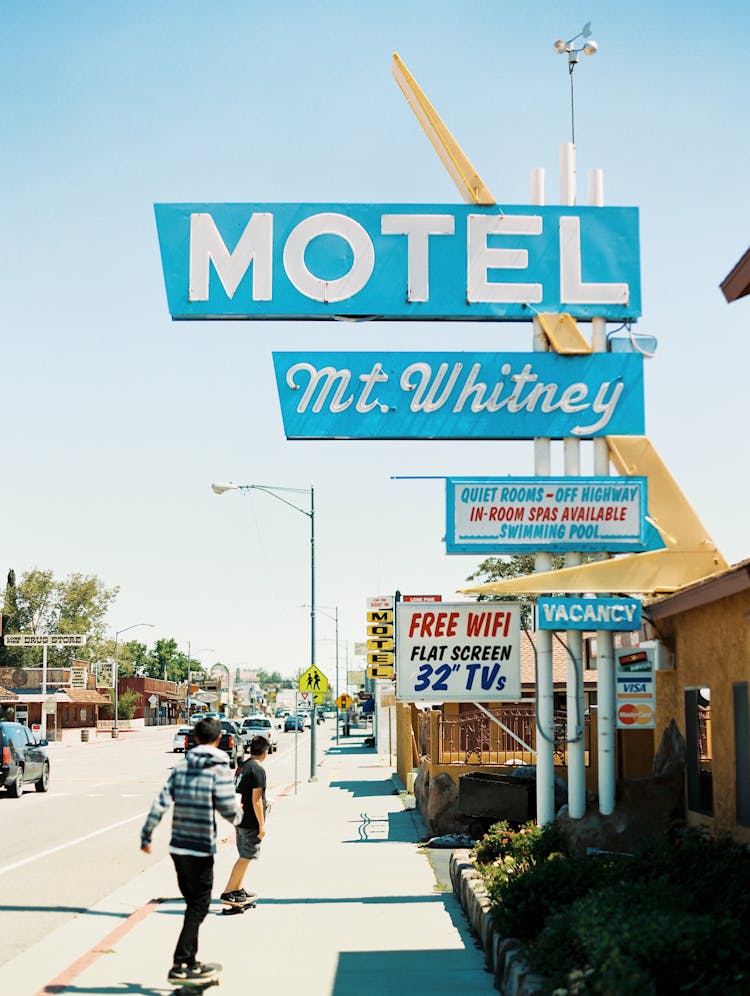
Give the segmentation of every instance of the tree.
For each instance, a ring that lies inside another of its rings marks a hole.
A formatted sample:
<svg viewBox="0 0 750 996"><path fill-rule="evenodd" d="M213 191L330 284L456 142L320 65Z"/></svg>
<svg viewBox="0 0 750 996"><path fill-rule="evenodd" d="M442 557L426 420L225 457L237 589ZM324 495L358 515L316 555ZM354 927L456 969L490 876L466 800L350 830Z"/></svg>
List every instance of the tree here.
<svg viewBox="0 0 750 996"><path fill-rule="evenodd" d="M196 662L190 660L187 655L178 650L177 642L171 638L157 640L152 649L145 658L145 674L150 677L169 680L176 682L183 682L187 680L189 670L195 669L191 666Z"/></svg>
<svg viewBox="0 0 750 996"><path fill-rule="evenodd" d="M483 584L509 579L520 578L535 572L535 559L533 554L516 554L511 556L490 557L481 562L474 573L467 577L467 581ZM536 602L536 597L523 593L512 593L501 595L480 595L479 600L515 601L522 603L522 621L528 627L531 623L531 606ZM552 570L558 570L566 566L564 556L560 554L552 554ZM591 554L582 554L582 563L592 562L595 557Z"/></svg>
<svg viewBox="0 0 750 996"><path fill-rule="evenodd" d="M2 632L6 634L20 631L20 620L17 599L15 572L11 567L8 572L2 611ZM8 648L0 642L0 666L12 667L18 666L22 659L17 648Z"/></svg>
<svg viewBox="0 0 750 996"><path fill-rule="evenodd" d="M466 581L484 584L504 580L518 578L535 573L535 559L533 554L516 554L511 556L490 557L481 562L474 573L468 576ZM528 628L531 624L531 607L535 601L535 597L522 593L511 593L503 595L481 594L478 600L513 601L521 603L522 621ZM562 555L552 555L552 568L556 570L566 565Z"/></svg>
<svg viewBox="0 0 750 996"><path fill-rule="evenodd" d="M73 573L63 580L56 580L52 571L35 568L21 575L20 582L16 583L14 571L10 570L3 597L10 619L5 631L41 633L84 633L87 638L84 652L88 660L103 660L104 621L108 608L117 596L119 588L107 589L102 580L94 575ZM35 649L9 648L8 660L17 666L34 666L39 664L39 652ZM49 648L48 660L49 666L62 666L70 662L70 650Z"/></svg>

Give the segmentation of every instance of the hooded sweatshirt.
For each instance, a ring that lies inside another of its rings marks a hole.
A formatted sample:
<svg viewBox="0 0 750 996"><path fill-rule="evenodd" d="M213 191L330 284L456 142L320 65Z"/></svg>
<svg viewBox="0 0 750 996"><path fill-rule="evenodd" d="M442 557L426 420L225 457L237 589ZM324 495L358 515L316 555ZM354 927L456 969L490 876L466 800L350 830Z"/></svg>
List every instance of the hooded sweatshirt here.
<svg viewBox="0 0 750 996"><path fill-rule="evenodd" d="M154 801L141 832L141 845L150 844L153 832L170 805L174 804L170 852L212 855L216 850L216 833L215 810L234 825L242 820L242 810L237 801L227 755L213 746L199 745L187 753L184 759L176 763L165 785Z"/></svg>

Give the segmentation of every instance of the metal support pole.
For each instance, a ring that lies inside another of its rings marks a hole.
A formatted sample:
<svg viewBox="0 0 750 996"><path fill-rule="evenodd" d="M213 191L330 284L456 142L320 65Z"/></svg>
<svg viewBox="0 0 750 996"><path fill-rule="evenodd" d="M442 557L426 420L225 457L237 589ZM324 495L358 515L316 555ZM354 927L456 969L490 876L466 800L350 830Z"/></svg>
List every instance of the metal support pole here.
<svg viewBox="0 0 750 996"><path fill-rule="evenodd" d="M598 770L599 811L603 816L612 814L615 808L616 768L615 672L613 635L611 631L597 631L597 646ZM606 439L597 437L594 441L594 471L597 476L610 476L609 448ZM592 207L604 206L603 172L600 168L589 171L589 202ZM606 322L605 318L592 318L592 345L594 352L607 352ZM608 559L605 553L602 559Z"/></svg>
<svg viewBox="0 0 750 996"><path fill-rule="evenodd" d="M315 557L314 553L315 545L314 496L314 488L310 486L310 514L311 536L310 540L311 580L311 665L316 665L315 640ZM310 781L314 783L317 779L316 770L316 728L317 722L315 697L313 693L313 699L311 715L311 745L310 768Z"/></svg>
<svg viewBox="0 0 750 996"><path fill-rule="evenodd" d="M554 795L554 698L552 656L552 631L539 629L535 634L537 667L536 684L536 725L537 729L536 746L537 750L536 761L537 824L541 826L551 822L555 816ZM536 476L549 476L551 471L551 440L537 437L534 442L535 472ZM547 342L538 319L534 317L534 351L547 351ZM552 569L552 556L548 553L536 553L535 558L535 572L545 572Z"/></svg>
<svg viewBox="0 0 750 996"><path fill-rule="evenodd" d="M542 826L554 819L554 708L551 631L542 630L535 633L537 669L536 682L536 771L537 823ZM547 438L535 438L534 443L534 471L536 476L549 476L551 471L551 441ZM531 186L532 203L541 205L545 204L544 171L536 168L532 171ZM533 317L533 348L535 352L546 352L549 344L538 320ZM535 558L535 572L552 570L552 556L547 553L536 553Z"/></svg>
<svg viewBox="0 0 750 996"><path fill-rule="evenodd" d="M45 701L47 694L47 646L45 642L43 646L42 675L42 709L40 725L41 739L46 739L46 731L47 715L45 711Z"/></svg>
<svg viewBox="0 0 750 996"><path fill-rule="evenodd" d="M114 720L112 732L113 738L117 738L119 734L118 721L118 707L119 703L118 690L119 680L118 667L119 659L118 655L119 647L119 632L116 632L115 639L115 655L114 678Z"/></svg>
<svg viewBox="0 0 750 996"><path fill-rule="evenodd" d="M339 638L338 615L338 606L335 609L335 630L336 652L335 656L336 664L336 679L335 683L336 691L336 698L338 701L339 695ZM336 708L336 745L339 746L339 721L340 711L337 703Z"/></svg>

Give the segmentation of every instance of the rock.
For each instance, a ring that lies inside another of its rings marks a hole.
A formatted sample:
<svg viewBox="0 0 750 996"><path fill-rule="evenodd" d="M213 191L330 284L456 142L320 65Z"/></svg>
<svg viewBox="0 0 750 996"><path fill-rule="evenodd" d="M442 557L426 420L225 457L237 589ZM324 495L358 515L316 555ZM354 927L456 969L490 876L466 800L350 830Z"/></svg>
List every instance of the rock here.
<svg viewBox="0 0 750 996"><path fill-rule="evenodd" d="M439 774L430 781L426 810L422 810L426 820L430 834L436 836L444 834L461 833L465 827L465 821L458 814L458 787L449 775L443 772Z"/></svg>
<svg viewBox="0 0 750 996"><path fill-rule="evenodd" d="M678 775L682 777L686 762L686 747L685 742L673 718L663 734L653 762L653 772L655 776L667 776Z"/></svg>

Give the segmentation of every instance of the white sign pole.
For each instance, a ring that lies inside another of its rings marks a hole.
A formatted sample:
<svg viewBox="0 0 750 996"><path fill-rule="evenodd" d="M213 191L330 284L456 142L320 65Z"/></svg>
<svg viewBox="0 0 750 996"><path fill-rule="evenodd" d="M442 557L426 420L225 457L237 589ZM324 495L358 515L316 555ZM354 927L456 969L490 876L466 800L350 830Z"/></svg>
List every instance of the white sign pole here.
<svg viewBox="0 0 750 996"><path fill-rule="evenodd" d="M46 642L43 646L42 673L42 696L43 700L46 699L47 693L47 646ZM41 719L41 739L46 739L47 715L43 708Z"/></svg>
<svg viewBox="0 0 750 996"><path fill-rule="evenodd" d="M537 668L536 683L536 774L537 822L540 826L551 822L555 816L554 803L554 703L552 661L552 632L537 631L535 635ZM551 476L551 440L547 438L534 438L534 471L537 476ZM532 171L532 203L543 205L545 201L544 172L541 168ZM538 319L535 315L533 321L533 351L538 352L548 352L549 344ZM535 553L535 573L552 570L552 556L548 553Z"/></svg>
<svg viewBox="0 0 750 996"><path fill-rule="evenodd" d="M578 631L566 631L567 656L566 707L566 722L565 729L568 772L568 805L570 818L581 819L586 812L586 781L584 727L584 699L582 665L582 633ZM560 150L561 203L568 206L575 206L577 193L576 174L576 146L572 143L562 143ZM572 437L564 439L564 469L566 476L581 476L581 440ZM570 551L565 558L566 567L581 565L582 558L580 553Z"/></svg>
<svg viewBox="0 0 750 996"><path fill-rule="evenodd" d="M599 812L603 815L611 815L615 810L616 730L614 641L612 631L600 630L596 634L597 646L598 783L599 801ZM596 438L594 442L594 470L597 475L609 477L610 471L609 447L605 438ZM602 207L604 202L602 169L589 171L589 201L591 206ZM606 322L605 318L592 318L592 344L594 352L607 352ZM605 553L601 559L608 559Z"/></svg>

